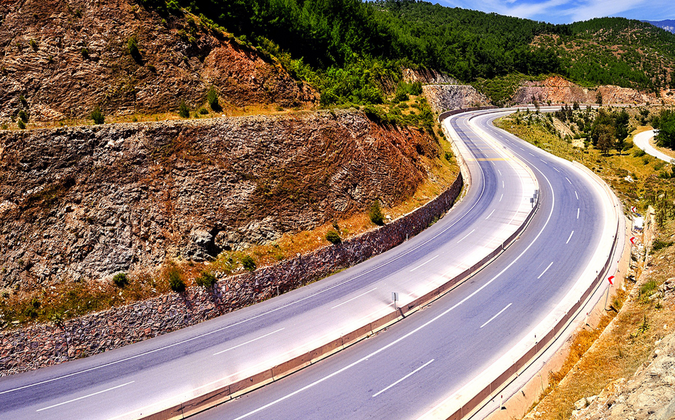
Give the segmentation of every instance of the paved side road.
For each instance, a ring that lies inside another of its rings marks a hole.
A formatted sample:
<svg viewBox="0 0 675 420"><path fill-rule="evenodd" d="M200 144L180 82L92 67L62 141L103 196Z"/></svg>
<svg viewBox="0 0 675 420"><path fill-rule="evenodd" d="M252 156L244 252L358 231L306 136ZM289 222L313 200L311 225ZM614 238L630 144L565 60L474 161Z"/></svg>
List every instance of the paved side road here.
<svg viewBox="0 0 675 420"><path fill-rule="evenodd" d="M643 150L648 154L666 162L672 163L675 159L669 156L664 153L659 151L650 144L651 139L653 138L655 134L654 130L649 130L635 135L633 141L636 146Z"/></svg>

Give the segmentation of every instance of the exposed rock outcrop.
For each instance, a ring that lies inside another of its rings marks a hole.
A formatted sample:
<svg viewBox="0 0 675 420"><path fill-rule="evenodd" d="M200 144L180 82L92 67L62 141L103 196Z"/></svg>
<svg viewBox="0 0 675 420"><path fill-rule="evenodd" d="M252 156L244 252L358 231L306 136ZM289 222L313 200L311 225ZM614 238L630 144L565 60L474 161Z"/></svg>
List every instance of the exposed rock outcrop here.
<svg viewBox="0 0 675 420"><path fill-rule="evenodd" d="M439 114L445 111L457 109L461 109L473 107L478 107L490 105L490 100L484 95L480 93L473 87L469 85L444 85L427 85L423 86L424 93L432 109Z"/></svg>
<svg viewBox="0 0 675 420"><path fill-rule="evenodd" d="M662 98L658 98L653 94L642 93L634 89L608 85L592 89L584 88L558 76L554 76L541 81L527 81L517 90L512 100L516 104L531 103L535 100L542 103L571 103L576 102L586 104L595 104L597 100L597 95L599 91L604 105L621 104L638 104L659 103ZM664 95L662 99L672 102L671 96Z"/></svg>
<svg viewBox="0 0 675 420"><path fill-rule="evenodd" d="M456 85L461 83L458 80L438 71L431 69L411 69L407 68L403 70L403 77L405 81L409 83L416 82L420 82L423 84L449 84Z"/></svg>
<svg viewBox="0 0 675 420"><path fill-rule="evenodd" d="M21 1L0 1L0 122L6 122L21 109L27 110L31 120L42 121L86 116L98 105L109 115L140 113L154 113L176 110L181 98L193 107L204 103L208 89L213 86L220 95L221 103L242 106L253 104L279 104L283 106L297 106L316 101L315 93L307 86L296 82L281 66L266 59L252 48L243 46L219 31L210 29L195 17L161 16L127 0L96 1L92 0L25 0Z"/></svg>
<svg viewBox="0 0 675 420"><path fill-rule="evenodd" d="M65 280L92 279L137 267L154 267L173 255L198 260L211 257L223 249L241 249L250 244L268 243L285 233L308 229L363 210L378 198L386 205L395 205L408 198L427 177L427 164L440 153L434 138L420 130L377 125L358 112L343 111L299 114L282 117L247 117L153 123L124 124L0 133L0 268L0 287L44 285Z"/></svg>
<svg viewBox="0 0 675 420"><path fill-rule="evenodd" d="M662 340L657 346L650 364L640 368L631 380L621 379L613 382L597 396L585 398L577 402L572 418L588 420L618 420L631 419L640 420L644 419L669 420L675 417L675 334L671 334Z"/></svg>

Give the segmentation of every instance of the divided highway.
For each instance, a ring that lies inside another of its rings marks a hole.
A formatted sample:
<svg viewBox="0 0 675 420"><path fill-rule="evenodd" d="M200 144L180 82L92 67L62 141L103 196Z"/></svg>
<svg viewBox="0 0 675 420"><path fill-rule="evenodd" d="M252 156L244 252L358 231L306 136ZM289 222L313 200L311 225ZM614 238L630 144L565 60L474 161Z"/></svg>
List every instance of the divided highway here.
<svg viewBox="0 0 675 420"><path fill-rule="evenodd" d="M527 339L580 281L603 266L616 229L613 205L599 187L579 170L492 127L490 121L501 114L461 114L445 121L458 137L457 142L471 174L472 184L463 200L449 214L427 230L397 248L329 278L262 303L177 332L103 354L30 373L0 379L0 418L134 418L145 416L248 377L318 347L396 310L391 301L391 292L399 292L401 307L475 264L506 240L525 220L533 207L529 200L538 188L541 206L526 231L501 256L461 286L429 306L380 333L299 372L198 415L203 418L416 418L457 396L479 374L494 370L510 349ZM526 169L497 142L502 142L533 170Z"/></svg>

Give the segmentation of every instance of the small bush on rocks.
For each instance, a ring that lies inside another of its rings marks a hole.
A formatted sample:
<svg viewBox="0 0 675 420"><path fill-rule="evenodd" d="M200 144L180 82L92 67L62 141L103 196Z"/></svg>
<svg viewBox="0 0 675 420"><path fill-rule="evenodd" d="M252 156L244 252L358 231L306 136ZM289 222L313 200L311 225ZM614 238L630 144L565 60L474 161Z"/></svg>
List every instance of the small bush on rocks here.
<svg viewBox="0 0 675 420"><path fill-rule="evenodd" d="M182 279L182 275L180 271L177 267L172 267L168 273L169 285L172 291L179 293L185 292L186 286L184 280Z"/></svg>
<svg viewBox="0 0 675 420"><path fill-rule="evenodd" d="M189 118L190 116L190 110L188 106L183 99L180 103L179 106L179 111L178 113L181 118Z"/></svg>
<svg viewBox="0 0 675 420"><path fill-rule="evenodd" d="M126 274L127 273L120 272L115 275L112 280L114 285L119 288L123 288L129 284L129 280Z"/></svg>
<svg viewBox="0 0 675 420"><path fill-rule="evenodd" d="M141 55L139 50L137 37L134 35L128 40L127 44L127 48L130 55L136 60L140 59Z"/></svg>
<svg viewBox="0 0 675 420"><path fill-rule="evenodd" d="M369 217L371 221L375 224L380 226L384 225L384 216L382 212L379 200L375 200L372 204L369 210Z"/></svg>
<svg viewBox="0 0 675 420"><path fill-rule="evenodd" d="M335 245L340 244L341 242L341 238L338 232L334 230L331 230L326 233L326 240Z"/></svg>
<svg viewBox="0 0 675 420"><path fill-rule="evenodd" d="M22 119L18 119L17 124L18 128L21 129L25 129L26 127L26 126Z"/></svg>
<svg viewBox="0 0 675 420"><path fill-rule="evenodd" d="M209 89L209 90L207 94L207 100L209 104L209 105L213 111L218 112L222 109L219 103L218 96L218 95L213 86Z"/></svg>
<svg viewBox="0 0 675 420"><path fill-rule="evenodd" d="M105 120L105 117L103 113L99 107L98 106L91 112L90 117L96 125L104 124Z"/></svg>
<svg viewBox="0 0 675 420"><path fill-rule="evenodd" d="M249 271L253 271L257 268L256 264L251 256L247 255L245 255L241 260L242 264L245 269Z"/></svg>
<svg viewBox="0 0 675 420"><path fill-rule="evenodd" d="M198 285L202 287L207 288L211 287L217 283L217 281L216 277L212 274L206 271L202 271L198 277L195 280Z"/></svg>

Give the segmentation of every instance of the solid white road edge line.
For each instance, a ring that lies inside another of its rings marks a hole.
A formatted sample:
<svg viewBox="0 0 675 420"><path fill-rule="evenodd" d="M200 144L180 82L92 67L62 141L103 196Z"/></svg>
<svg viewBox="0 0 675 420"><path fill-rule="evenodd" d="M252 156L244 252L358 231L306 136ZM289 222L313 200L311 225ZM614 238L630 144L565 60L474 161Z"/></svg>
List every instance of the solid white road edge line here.
<svg viewBox="0 0 675 420"><path fill-rule="evenodd" d="M493 320L496 318L512 305L512 303L510 303L495 315L483 324L481 325L479 329L481 329L488 324Z"/></svg>
<svg viewBox="0 0 675 420"><path fill-rule="evenodd" d="M90 394L80 397L63 402L47 407L36 410L36 412L40 412L46 410L74 402L91 397L97 395L117 389L128 385L136 381L131 381L126 383L107 389Z"/></svg>
<svg viewBox="0 0 675 420"><path fill-rule="evenodd" d="M413 371L380 391L373 395L371 396L374 398L398 384L419 371L433 362L436 359L433 359L428 362Z"/></svg>

